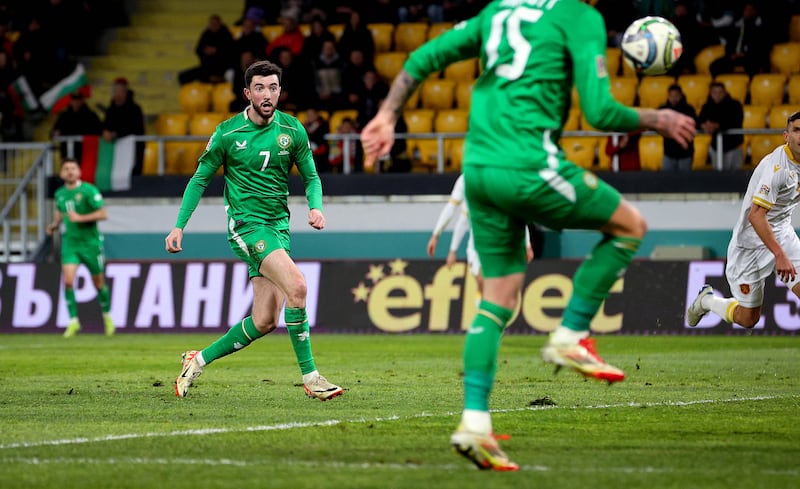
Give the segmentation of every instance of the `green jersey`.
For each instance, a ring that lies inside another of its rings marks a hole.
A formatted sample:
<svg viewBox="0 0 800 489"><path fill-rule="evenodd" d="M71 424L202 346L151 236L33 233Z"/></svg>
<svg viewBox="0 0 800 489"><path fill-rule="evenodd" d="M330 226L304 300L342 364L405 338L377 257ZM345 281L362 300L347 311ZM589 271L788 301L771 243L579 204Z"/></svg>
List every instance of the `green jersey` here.
<svg viewBox="0 0 800 489"><path fill-rule="evenodd" d="M88 214L103 207L103 198L98 188L89 183L81 181L75 188L70 189L65 186L59 187L55 193L56 208L61 212L65 226L64 239L65 243L75 243L80 245L99 242L102 238L96 221L76 223L70 221L66 213L73 211L79 214Z"/></svg>
<svg viewBox="0 0 800 489"><path fill-rule="evenodd" d="M322 189L309 145L307 132L297 119L277 110L272 121L264 126L255 125L244 111L218 125L199 161L198 168L186 187L176 224L177 228L184 228L196 207L207 185L220 167L224 168L224 202L229 221L229 230L238 223L255 224L259 223L289 229L288 188L289 175L292 165L296 165L303 180L310 209L322 209Z"/></svg>
<svg viewBox="0 0 800 489"><path fill-rule="evenodd" d="M403 68L418 82L458 60L480 57L482 71L473 88L469 124L464 151L464 166L476 165L539 169L556 166L565 156L557 144L570 107L572 85L577 87L583 113L590 124L600 130L629 131L638 127L639 119L636 111L615 101L611 94L605 56L606 32L602 17L594 8L577 0L496 0L483 9L477 16L461 23L411 53Z"/></svg>

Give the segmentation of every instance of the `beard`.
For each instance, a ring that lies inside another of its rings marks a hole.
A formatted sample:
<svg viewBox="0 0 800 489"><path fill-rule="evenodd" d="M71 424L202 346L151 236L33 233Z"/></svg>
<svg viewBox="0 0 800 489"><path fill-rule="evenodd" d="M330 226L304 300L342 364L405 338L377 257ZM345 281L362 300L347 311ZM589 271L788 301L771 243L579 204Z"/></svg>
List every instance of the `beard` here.
<svg viewBox="0 0 800 489"><path fill-rule="evenodd" d="M263 103L260 105L256 105L251 103L251 105L256 114L260 117L266 122L274 115L276 109L274 105Z"/></svg>

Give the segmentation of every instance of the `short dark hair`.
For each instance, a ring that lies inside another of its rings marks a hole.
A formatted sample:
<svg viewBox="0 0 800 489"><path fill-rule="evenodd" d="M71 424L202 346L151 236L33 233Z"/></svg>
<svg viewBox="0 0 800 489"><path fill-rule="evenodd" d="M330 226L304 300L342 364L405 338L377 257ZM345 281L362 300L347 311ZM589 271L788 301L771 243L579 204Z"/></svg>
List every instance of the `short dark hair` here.
<svg viewBox="0 0 800 489"><path fill-rule="evenodd" d="M266 60L262 60L255 62L248 67L245 72L245 78L246 86L249 88L254 76L264 76L277 75L279 84L280 85L282 73L282 69L278 65Z"/></svg>
<svg viewBox="0 0 800 489"><path fill-rule="evenodd" d="M62 168L65 164L73 163L80 167L80 163L76 158L72 157L63 157L61 163Z"/></svg>
<svg viewBox="0 0 800 489"><path fill-rule="evenodd" d="M791 123L795 121L800 120L800 111L797 111L788 116L787 121L787 127L791 125Z"/></svg>
<svg viewBox="0 0 800 489"><path fill-rule="evenodd" d="M682 95L682 89L680 85L676 83L672 84L668 87L668 92L673 91L677 91L681 93Z"/></svg>

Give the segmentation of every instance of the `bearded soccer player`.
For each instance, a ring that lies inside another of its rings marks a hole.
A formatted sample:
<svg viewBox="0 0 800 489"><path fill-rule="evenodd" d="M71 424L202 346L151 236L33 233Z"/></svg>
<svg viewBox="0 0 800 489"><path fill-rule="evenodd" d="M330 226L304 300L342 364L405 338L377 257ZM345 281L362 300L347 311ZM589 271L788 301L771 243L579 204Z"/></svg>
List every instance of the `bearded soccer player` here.
<svg viewBox="0 0 800 489"><path fill-rule="evenodd" d="M178 396L186 396L189 388L209 363L239 350L277 328L281 309L285 302L285 322L301 372L307 396L324 401L342 395L342 388L327 381L318 371L313 358L306 309L306 284L304 276L289 255L290 249L288 191L289 173L292 165L296 165L304 183L309 210L307 223L315 229L322 230L326 224L322 209L322 188L309 147L307 133L297 119L275 109L281 90L281 68L267 61L259 61L246 68L244 93L250 103L243 112L221 123L216 129L199 161L198 168L186 187L175 227L165 239L167 252L176 253L182 251L183 231L209 182L220 167L224 167L224 199L228 220L228 242L234 253L248 265L253 291L253 313L231 327L226 334L201 351L191 350L183 353L183 368L176 380L175 389Z"/></svg>
<svg viewBox="0 0 800 489"><path fill-rule="evenodd" d="M83 264L89 269L101 308L106 336L112 336L116 332L110 313L110 293L104 277L105 259L102 237L97 222L108 218L107 212L103 205L103 197L97 187L81 180L81 169L76 159L66 158L61 163L60 177L65 184L57 189L54 196L57 209L54 215L54 220L47 227L48 234L55 234L63 221L65 226L61 249L62 272L65 298L70 319L63 335L66 339L75 336L81 329L74 289L74 281L79 265Z"/></svg>
<svg viewBox="0 0 800 489"><path fill-rule="evenodd" d="M464 407L460 425L450 439L453 448L481 468L502 471L519 469L500 448L493 436L488 400L494 383L499 342L516 306L525 275L526 264L523 234L526 224L533 222L555 230L570 228L598 230L602 238L576 272L572 294L559 325L542 351L543 360L571 368L588 377L614 382L625 379L623 371L605 362L597 353L588 326L616 280L623 274L644 238L647 224L639 212L614 189L591 173L568 161L558 142L569 110L573 82L577 87L583 113L592 127L617 133L651 128L687 147L695 132L694 119L671 110L633 109L616 102L611 94L605 57L606 31L602 17L594 8L578 0L497 0L486 6L477 16L461 23L411 53L379 111L361 133L369 168L379 156L389 153L394 137L394 125L408 97L428 76L456 61L480 56L482 71L474 86L464 152L463 169L473 235L484 277L483 298L464 345Z"/></svg>
<svg viewBox="0 0 800 489"><path fill-rule="evenodd" d="M706 283L687 310L687 324L694 328L710 310L729 323L736 323L746 328L754 328L761 316L765 279L774 272L777 276L796 296L800 297L800 277L796 271L800 266L800 241L792 223L792 215L800 200L800 110L788 116L784 137L785 142L763 158L751 176L727 252L726 276L733 298L715 297L712 287Z"/></svg>

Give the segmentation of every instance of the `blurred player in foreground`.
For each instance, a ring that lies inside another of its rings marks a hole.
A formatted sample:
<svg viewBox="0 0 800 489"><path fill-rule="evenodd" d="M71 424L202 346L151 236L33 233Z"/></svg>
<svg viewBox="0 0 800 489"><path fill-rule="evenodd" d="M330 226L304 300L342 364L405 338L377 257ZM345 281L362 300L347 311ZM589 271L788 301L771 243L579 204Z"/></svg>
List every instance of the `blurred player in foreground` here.
<svg viewBox="0 0 800 489"><path fill-rule="evenodd" d="M458 213L451 240L450 247L446 260L447 267L452 266L457 260L457 251L465 234L470 231L469 213L464 194L464 178L462 173L457 179L452 189L448 201L440 212L434 229L427 245L427 255L433 258L438 242L438 238L453 218L454 214ZM480 261L474 246L474 241L470 233L466 249L468 269L475 278L480 292L482 291L483 283ZM534 253L531 243L529 229L525 227L526 259L528 263L533 259Z"/></svg>
<svg viewBox="0 0 800 489"><path fill-rule="evenodd" d="M633 109L617 103L611 95L605 57L606 31L600 13L578 0L522 1L498 0L485 7L479 14L431 40L412 53L395 79L379 112L361 133L368 166L391 149L396 121L411 93L430 75L456 61L479 56L483 70L474 85L463 164L472 231L484 275L483 300L464 344L464 409L460 425L449 441L456 451L483 469L518 470L493 437L488 401L494 384L500 340L518 302L527 266L523 240L524 228L530 221L555 230L570 228L599 230L603 236L573 277L574 290L559 326L551 335L542 353L544 361L573 368L585 376L613 382L625 379L623 371L608 364L597 354L589 332L590 323L615 281L623 274L635 254L647 229L642 215L613 188L589 172L567 161L558 143L570 104L572 84L576 82L582 110L590 125L604 131L629 132L638 129L654 129L686 146L695 134L695 120L671 110Z"/></svg>
<svg viewBox="0 0 800 489"><path fill-rule="evenodd" d="M286 305L284 316L287 328L302 375L306 395L323 401L341 395L342 388L329 382L318 372L313 359L306 308L306 279L289 255L290 247L288 193L289 171L295 164L303 180L309 207L308 224L319 231L326 225L322 209L322 189L304 127L297 119L275 109L281 90L280 84L281 68L267 61L258 61L246 69L244 94L251 103L244 111L221 123L216 129L199 161L198 168L186 187L175 227L165 239L167 252L176 253L182 250L183 231L209 182L220 167L224 165L224 199L228 220L228 242L234 253L248 265L253 291L253 313L230 328L226 334L201 351L190 350L184 353L182 370L176 381L176 394L183 397L208 363L240 350L277 327L282 306Z"/></svg>
<svg viewBox="0 0 800 489"><path fill-rule="evenodd" d="M110 313L110 292L104 278L105 259L103 245L103 237L98 228L97 222L108 218L107 212L103 205L103 197L97 187L81 180L81 169L76 159L66 158L61 162L60 177L65 183L55 191L56 210L54 214L54 220L47 226L47 233L51 235L58 231L63 221L65 225L61 249L62 270L65 298L70 319L63 335L66 339L75 336L81 328L74 288L74 282L79 265L84 264L90 272L101 308L106 336L114 336L115 328Z"/></svg>
<svg viewBox="0 0 800 489"><path fill-rule="evenodd" d="M687 310L687 322L689 326L695 327L710 310L729 323L736 323L746 328L753 328L760 319L765 279L774 272L796 296L800 297L800 277L796 271L800 266L800 240L792 224L792 215L800 200L800 110L788 116L784 138L785 144L781 145L762 159L751 176L727 252L726 276L733 298L715 297L712 286L705 284Z"/></svg>

